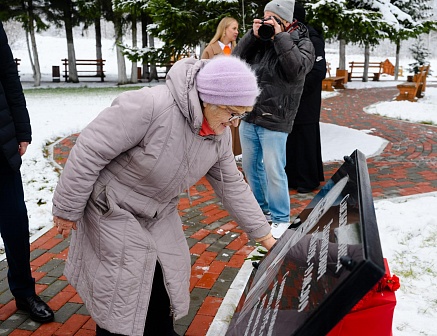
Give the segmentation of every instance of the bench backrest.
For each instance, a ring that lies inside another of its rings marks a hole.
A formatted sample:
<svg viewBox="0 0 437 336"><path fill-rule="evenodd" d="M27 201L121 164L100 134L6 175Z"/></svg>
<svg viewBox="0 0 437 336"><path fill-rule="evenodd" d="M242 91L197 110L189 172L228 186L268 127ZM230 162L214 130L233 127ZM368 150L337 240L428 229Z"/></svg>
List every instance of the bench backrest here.
<svg viewBox="0 0 437 336"><path fill-rule="evenodd" d="M426 78L429 67L425 66L421 66L419 69L419 71L414 77L415 86L418 87L422 86L422 87L426 85Z"/></svg>
<svg viewBox="0 0 437 336"><path fill-rule="evenodd" d="M102 59L76 59L76 65L99 65L103 66L106 60ZM67 58L63 58L65 59L62 59L63 65L68 65L69 61Z"/></svg>
<svg viewBox="0 0 437 336"><path fill-rule="evenodd" d="M427 65L422 67L424 67L425 74L424 74L426 79L426 77L427 77L429 72L430 64Z"/></svg>
<svg viewBox="0 0 437 336"><path fill-rule="evenodd" d="M369 68L379 68L380 74L384 67L384 62L369 62L368 65ZM364 62L360 62L352 61L350 62L349 63L349 67L351 68L351 72L354 67L357 68L364 68L365 63Z"/></svg>
<svg viewBox="0 0 437 336"><path fill-rule="evenodd" d="M429 70L429 65L423 65L419 68L419 72L416 77L416 82L423 85L424 87L426 84L426 80Z"/></svg>
<svg viewBox="0 0 437 336"><path fill-rule="evenodd" d="M426 90L426 80L429 72L430 64L427 64L429 65L425 66L423 77L422 93L423 92Z"/></svg>

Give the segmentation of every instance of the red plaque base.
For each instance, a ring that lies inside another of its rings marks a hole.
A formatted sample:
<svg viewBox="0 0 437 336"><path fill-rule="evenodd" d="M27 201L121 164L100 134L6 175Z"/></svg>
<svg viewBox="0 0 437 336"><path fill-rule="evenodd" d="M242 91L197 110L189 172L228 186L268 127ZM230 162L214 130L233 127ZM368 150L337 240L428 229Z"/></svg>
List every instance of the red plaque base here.
<svg viewBox="0 0 437 336"><path fill-rule="evenodd" d="M373 289L350 311L326 336L392 336L392 323L394 310L396 303L395 293L389 290L377 291ZM387 275L390 275L387 260L384 259L385 266Z"/></svg>

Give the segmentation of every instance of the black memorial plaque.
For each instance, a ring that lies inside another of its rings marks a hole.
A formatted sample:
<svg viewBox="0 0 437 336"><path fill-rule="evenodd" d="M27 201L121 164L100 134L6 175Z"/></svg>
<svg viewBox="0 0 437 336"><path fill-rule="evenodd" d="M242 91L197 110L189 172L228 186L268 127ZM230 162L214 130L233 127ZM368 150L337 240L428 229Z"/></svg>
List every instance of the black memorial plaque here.
<svg viewBox="0 0 437 336"><path fill-rule="evenodd" d="M296 336L326 335L384 275L385 271L365 155L356 149L350 157L346 157L343 164L299 216L302 224L295 230L287 230L253 272L245 289L230 324L226 336L266 335Z"/></svg>

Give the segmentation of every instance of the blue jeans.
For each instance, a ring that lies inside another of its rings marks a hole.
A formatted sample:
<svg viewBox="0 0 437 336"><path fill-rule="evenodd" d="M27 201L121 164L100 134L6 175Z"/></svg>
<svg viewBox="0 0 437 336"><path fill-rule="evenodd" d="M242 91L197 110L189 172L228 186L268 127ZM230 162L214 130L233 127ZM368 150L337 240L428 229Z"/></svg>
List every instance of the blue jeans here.
<svg viewBox="0 0 437 336"><path fill-rule="evenodd" d="M286 158L286 145L288 134L283 132L272 131L257 125L242 121L239 128L240 132L240 139L242 150L242 164L245 176L252 190L257 201L264 213L271 211L272 221L276 223L283 223L290 222L290 200L288 186L287 176L285 172Z"/></svg>

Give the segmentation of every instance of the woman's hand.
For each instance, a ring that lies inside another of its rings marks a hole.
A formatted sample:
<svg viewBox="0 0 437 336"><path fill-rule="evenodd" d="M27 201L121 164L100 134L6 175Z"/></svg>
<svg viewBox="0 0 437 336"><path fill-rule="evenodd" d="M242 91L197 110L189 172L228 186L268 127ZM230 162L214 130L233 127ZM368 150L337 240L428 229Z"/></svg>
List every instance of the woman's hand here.
<svg viewBox="0 0 437 336"><path fill-rule="evenodd" d="M54 226L56 226L59 234L62 234L63 237L66 238L69 236L71 229L77 230L77 226L76 222L71 221L55 216L53 218Z"/></svg>
<svg viewBox="0 0 437 336"><path fill-rule="evenodd" d="M29 142L21 142L20 141L18 150L21 157L22 156L25 154L25 153L29 144Z"/></svg>
<svg viewBox="0 0 437 336"><path fill-rule="evenodd" d="M267 239L260 242L262 246L268 250L270 250L276 242L276 239L271 236Z"/></svg>

